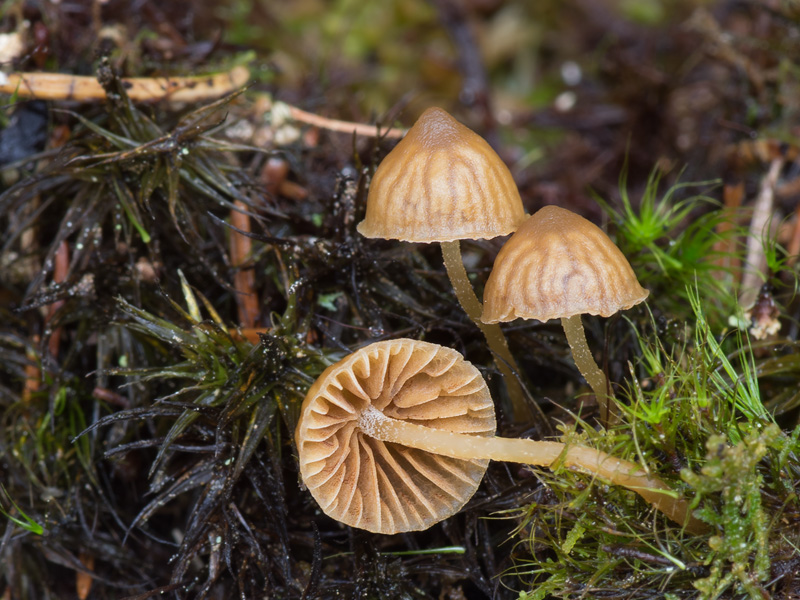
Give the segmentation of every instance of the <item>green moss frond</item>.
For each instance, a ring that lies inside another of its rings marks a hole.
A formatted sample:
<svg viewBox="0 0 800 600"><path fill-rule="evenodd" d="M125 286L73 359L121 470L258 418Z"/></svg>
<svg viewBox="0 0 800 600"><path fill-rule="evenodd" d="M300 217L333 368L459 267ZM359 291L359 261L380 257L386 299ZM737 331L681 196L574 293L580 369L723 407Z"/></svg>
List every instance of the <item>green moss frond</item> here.
<svg viewBox="0 0 800 600"><path fill-rule="evenodd" d="M729 264L730 253L738 251L737 240L743 230L733 222L734 215L720 208L719 202L707 194L721 184L718 180L698 182L677 182L663 192L659 192L662 174L657 168L652 171L637 202L629 196L626 167L620 175L619 188L622 206L617 208L596 195L597 200L608 214L615 227L616 243L630 261L642 284L651 290L651 302L660 310L677 318L687 317L688 297L683 290L695 285L707 303L707 310L713 323L724 323L735 307L732 296L728 293L735 271ZM686 195L690 189L704 189L704 193Z"/></svg>

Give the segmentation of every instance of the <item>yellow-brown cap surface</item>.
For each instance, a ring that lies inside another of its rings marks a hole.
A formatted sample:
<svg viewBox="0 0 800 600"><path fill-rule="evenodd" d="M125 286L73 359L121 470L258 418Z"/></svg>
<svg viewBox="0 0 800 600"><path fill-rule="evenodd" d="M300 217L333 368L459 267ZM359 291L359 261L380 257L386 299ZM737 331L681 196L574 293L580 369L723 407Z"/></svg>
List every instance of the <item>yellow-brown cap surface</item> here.
<svg viewBox="0 0 800 600"><path fill-rule="evenodd" d="M364 237L419 242L442 242L463 239L485 239L513 233L525 218L522 202L510 171L485 140L457 121L445 111L434 107L426 110L407 134L383 160L377 169L370 185L365 219L356 227Z"/></svg>
<svg viewBox="0 0 800 600"><path fill-rule="evenodd" d="M525 221L499 252L484 291L484 307L482 320L487 323L509 321L519 317L543 321L583 314L591 314L606 317L642 302L650 293L640 285L627 259L602 230L581 216L556 206L546 206Z"/></svg>
<svg viewBox="0 0 800 600"><path fill-rule="evenodd" d="M324 513L348 525L386 534L425 529L457 512L476 491L489 461L456 459L373 439L358 428L362 412L371 405L387 416L437 429L491 437L496 427L493 404L487 387L478 370L455 350L417 340L401 339L374 343L353 353L325 370L306 394L295 435L302 478Z"/></svg>

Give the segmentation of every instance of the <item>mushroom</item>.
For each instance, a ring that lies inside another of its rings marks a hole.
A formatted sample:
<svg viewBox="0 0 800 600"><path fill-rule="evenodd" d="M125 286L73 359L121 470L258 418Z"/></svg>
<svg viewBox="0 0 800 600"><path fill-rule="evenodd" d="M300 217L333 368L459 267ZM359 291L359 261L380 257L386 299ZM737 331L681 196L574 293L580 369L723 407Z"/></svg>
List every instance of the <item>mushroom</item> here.
<svg viewBox="0 0 800 600"><path fill-rule="evenodd" d="M610 416L608 398L613 402L613 395L609 394L606 377L597 365L588 346L581 318L583 313L608 317L643 301L650 294L639 283L628 261L619 249L599 227L571 211L555 206L546 206L530 217L505 244L498 254L485 287L483 321L489 323L510 321L518 317L543 321L560 318L576 365L596 395L601 411L601 422L608 423Z"/></svg>
<svg viewBox="0 0 800 600"><path fill-rule="evenodd" d="M444 264L459 303L473 322L480 328L496 358L497 365L504 376L516 417L529 413L522 389L515 375L518 370L499 325L480 322L482 307L468 278L461 256L460 239L487 239L510 234L524 221L525 215L520 196L510 171L486 141L440 108L432 107L424 112L405 136L383 160L374 174L369 189L365 219L356 228L365 237L427 243L440 242Z"/></svg>
<svg viewBox="0 0 800 600"><path fill-rule="evenodd" d="M557 464L582 470L634 491L690 532L701 533L705 526L689 513L689 505L662 481L642 467L591 448L560 443L495 437L495 415L489 391L478 370L453 349L407 338L373 343L351 354L326 369L306 393L295 434L302 480L325 513L348 525L379 533L390 534L425 529L457 512L476 491L490 459L544 466Z"/></svg>

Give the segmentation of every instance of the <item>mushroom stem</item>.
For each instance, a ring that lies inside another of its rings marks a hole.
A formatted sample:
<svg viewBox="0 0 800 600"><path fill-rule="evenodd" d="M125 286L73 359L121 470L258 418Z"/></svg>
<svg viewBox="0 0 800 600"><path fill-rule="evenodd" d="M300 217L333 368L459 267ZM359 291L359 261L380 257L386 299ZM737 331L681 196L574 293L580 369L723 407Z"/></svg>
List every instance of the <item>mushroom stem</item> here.
<svg viewBox="0 0 800 600"><path fill-rule="evenodd" d="M474 291L463 264L459 240L441 242L442 253L445 267L458 301L471 320L479 327L495 357L495 363L503 375L512 405L515 420L519 421L532 416L530 408L526 401L524 392L517 376L519 369L508 347L507 342L502 330L498 324L486 324L481 321L482 306ZM542 414L543 422L547 422Z"/></svg>
<svg viewBox="0 0 800 600"><path fill-rule="evenodd" d="M358 427L365 435L386 442L395 443L454 458L469 460L490 459L549 467L560 459L562 465L585 471L636 492L657 509L691 533L700 534L707 530L706 525L691 515L687 501L679 497L660 479L647 473L643 468L629 461L616 458L599 450L581 446L568 446L563 443L471 435L435 429L407 421L398 420L387 416L370 404L360 414Z"/></svg>
<svg viewBox="0 0 800 600"><path fill-rule="evenodd" d="M614 402L613 396L609 393L606 376L596 363L588 346L580 314L562 318L561 321L575 364L592 389L597 399L600 409L600 420L605 425L609 425L611 417L611 407Z"/></svg>

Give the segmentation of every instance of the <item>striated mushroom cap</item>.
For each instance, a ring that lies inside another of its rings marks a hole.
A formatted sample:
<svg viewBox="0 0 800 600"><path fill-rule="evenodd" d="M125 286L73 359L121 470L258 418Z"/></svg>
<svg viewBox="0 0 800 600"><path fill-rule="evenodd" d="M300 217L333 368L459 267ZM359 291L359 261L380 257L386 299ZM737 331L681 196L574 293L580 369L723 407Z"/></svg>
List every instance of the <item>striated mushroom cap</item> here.
<svg viewBox="0 0 800 600"><path fill-rule="evenodd" d="M395 239L412 242L442 242L463 239L485 239L509 234L515 231L525 217L519 193L510 171L485 140L457 121L442 109L433 107L426 110L395 148L386 156L377 169L370 185L365 219L356 227L361 234L369 238Z"/></svg>
<svg viewBox="0 0 800 600"><path fill-rule="evenodd" d="M525 221L499 252L485 287L482 321L489 323L509 321L519 317L544 321L587 313L606 317L642 302L650 293L640 285L627 259L603 231L591 222L568 210L553 205L541 209Z"/></svg>
<svg viewBox="0 0 800 600"><path fill-rule="evenodd" d="M295 435L302 478L311 493L326 514L348 525L379 533L388 534L425 529L457 512L475 492L487 468L488 460L465 460L446 457L367 437L358 427L361 412L371 405L387 416L437 429L481 436L493 436L496 426L493 403L487 387L478 370L455 350L408 338L374 343L359 350L326 369L309 390L303 403Z"/></svg>

